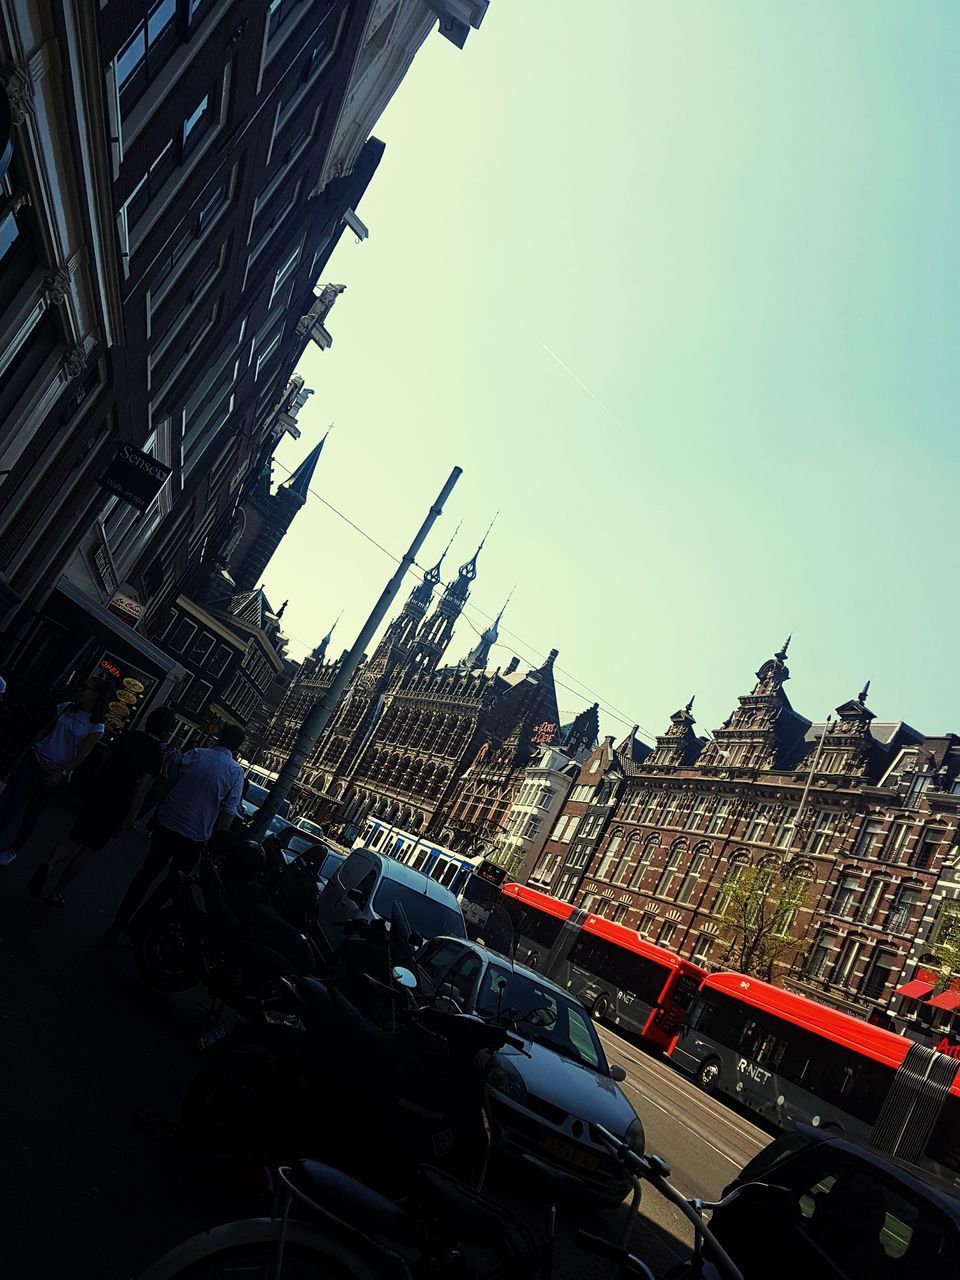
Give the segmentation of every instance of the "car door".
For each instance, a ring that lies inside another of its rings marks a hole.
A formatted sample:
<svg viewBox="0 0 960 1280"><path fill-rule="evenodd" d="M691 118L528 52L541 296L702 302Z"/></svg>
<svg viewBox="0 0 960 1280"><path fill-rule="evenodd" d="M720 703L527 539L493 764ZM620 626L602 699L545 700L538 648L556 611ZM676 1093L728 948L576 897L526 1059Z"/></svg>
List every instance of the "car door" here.
<svg viewBox="0 0 960 1280"><path fill-rule="evenodd" d="M782 1188L746 1192L727 1210L715 1215L712 1226L743 1272L745 1280L809 1280L926 1280L944 1273L957 1248L956 1231L934 1205L897 1180L895 1169L889 1172L847 1150L826 1143L771 1170L771 1182Z"/></svg>
<svg viewBox="0 0 960 1280"><path fill-rule="evenodd" d="M355 918L360 912L359 906L348 895L359 891L364 883L368 884L371 891L376 878L376 869L372 858L364 851L353 851L330 878L320 894L317 918L322 941L327 950L334 951L343 939L343 921Z"/></svg>

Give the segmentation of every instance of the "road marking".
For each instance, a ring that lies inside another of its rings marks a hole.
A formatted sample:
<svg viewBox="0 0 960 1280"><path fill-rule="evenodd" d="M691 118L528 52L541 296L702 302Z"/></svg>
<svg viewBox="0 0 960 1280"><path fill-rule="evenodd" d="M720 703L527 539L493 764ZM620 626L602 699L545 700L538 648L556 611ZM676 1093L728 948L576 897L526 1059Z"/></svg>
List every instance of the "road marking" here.
<svg viewBox="0 0 960 1280"><path fill-rule="evenodd" d="M686 1129L705 1145L709 1147L718 1155L737 1169L742 1167L743 1162L735 1159L711 1141L709 1137L700 1130L693 1127L677 1116L676 1112L640 1092L635 1085L624 1082L629 1089L636 1094L637 1098L643 1103L647 1103L655 1107L669 1117L675 1123Z"/></svg>
<svg viewBox="0 0 960 1280"><path fill-rule="evenodd" d="M736 1115L716 1099L712 1098L683 1077L677 1078L669 1065L644 1057L637 1057L630 1053L620 1038L605 1030L601 1034L616 1056L625 1058L644 1072L648 1081L653 1081L688 1103L694 1095L710 1116L727 1127L741 1140L756 1144L756 1150L762 1149L771 1139L765 1131ZM608 1044L611 1039L615 1040L616 1044Z"/></svg>

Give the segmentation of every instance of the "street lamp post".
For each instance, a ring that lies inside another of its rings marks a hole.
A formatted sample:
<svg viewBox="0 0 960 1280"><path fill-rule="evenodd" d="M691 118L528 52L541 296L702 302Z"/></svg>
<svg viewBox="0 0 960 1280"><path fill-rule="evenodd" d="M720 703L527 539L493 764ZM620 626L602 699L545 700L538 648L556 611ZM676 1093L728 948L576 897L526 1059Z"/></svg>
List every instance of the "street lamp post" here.
<svg viewBox="0 0 960 1280"><path fill-rule="evenodd" d="M251 833L255 839L262 839L271 821L290 792L310 754L327 725L342 695L361 662L371 638L382 621L429 532L462 473L462 468L454 467L405 554L360 631L352 647L341 663L338 673L321 701L309 713L291 750L252 825Z"/></svg>

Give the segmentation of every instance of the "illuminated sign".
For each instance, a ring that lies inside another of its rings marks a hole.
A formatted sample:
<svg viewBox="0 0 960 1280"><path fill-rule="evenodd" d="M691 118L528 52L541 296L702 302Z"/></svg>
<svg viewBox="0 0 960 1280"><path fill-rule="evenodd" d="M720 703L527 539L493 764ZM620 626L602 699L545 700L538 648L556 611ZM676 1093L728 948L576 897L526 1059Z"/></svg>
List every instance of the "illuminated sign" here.
<svg viewBox="0 0 960 1280"><path fill-rule="evenodd" d="M506 877L506 868L500 866L488 860L484 860L479 865L474 874L483 879L491 883L498 885L502 884Z"/></svg>
<svg viewBox="0 0 960 1280"><path fill-rule="evenodd" d="M533 727L531 739L532 743L538 745L549 745L553 743L556 733L557 725L550 722L543 722Z"/></svg>
<svg viewBox="0 0 960 1280"><path fill-rule="evenodd" d="M142 670L135 668L114 653L103 652L93 674L109 679L115 685L112 694L108 701L104 722L110 730L118 732L131 727L156 686L156 679Z"/></svg>

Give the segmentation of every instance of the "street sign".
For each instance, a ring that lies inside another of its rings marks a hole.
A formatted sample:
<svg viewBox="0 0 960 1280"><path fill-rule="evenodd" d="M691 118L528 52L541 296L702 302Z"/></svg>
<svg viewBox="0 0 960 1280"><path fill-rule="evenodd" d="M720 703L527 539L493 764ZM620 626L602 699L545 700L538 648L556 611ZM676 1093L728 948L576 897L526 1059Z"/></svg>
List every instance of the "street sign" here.
<svg viewBox="0 0 960 1280"><path fill-rule="evenodd" d="M162 487L171 472L171 468L127 442L121 442L116 454L99 483L110 492L141 511L145 511Z"/></svg>

